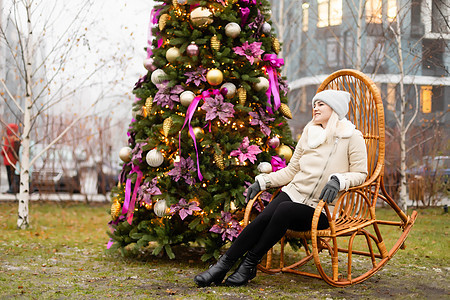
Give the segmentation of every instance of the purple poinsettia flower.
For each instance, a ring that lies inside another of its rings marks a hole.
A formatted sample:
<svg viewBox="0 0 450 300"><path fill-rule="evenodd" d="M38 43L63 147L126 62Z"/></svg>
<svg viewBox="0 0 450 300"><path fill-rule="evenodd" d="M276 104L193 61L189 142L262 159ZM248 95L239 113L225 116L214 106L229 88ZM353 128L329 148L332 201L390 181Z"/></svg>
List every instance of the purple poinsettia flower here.
<svg viewBox="0 0 450 300"><path fill-rule="evenodd" d="M235 53L239 55L244 56L249 60L252 65L254 61L256 57L259 57L265 51L261 49L262 42L254 42L248 45L248 41L245 41L242 45L241 47L235 47L232 49L236 52Z"/></svg>
<svg viewBox="0 0 450 300"><path fill-rule="evenodd" d="M145 143L136 143L135 147L132 150L132 157L131 161L137 160L142 161L142 157L143 151L142 147L148 143L143 142Z"/></svg>
<svg viewBox="0 0 450 300"><path fill-rule="evenodd" d="M191 172L195 172L197 170L194 164L194 162L189 156L186 160L182 157L181 157L179 162L175 162L174 164L174 168L168 172L168 175L172 176L173 180L177 182L182 178L184 179L187 184L192 185L196 183L195 179L192 175Z"/></svg>
<svg viewBox="0 0 450 300"><path fill-rule="evenodd" d="M248 27L252 29L257 31L258 35L261 29L262 25L263 24L265 20L264 16L258 8L257 16L254 19L254 21L248 24Z"/></svg>
<svg viewBox="0 0 450 300"><path fill-rule="evenodd" d="M204 103L200 108L206 111L206 116L205 120L210 121L218 117L222 123L227 123L228 119L234 116L234 106L232 103L224 102L224 98L221 94L217 94L212 97L204 97Z"/></svg>
<svg viewBox="0 0 450 300"><path fill-rule="evenodd" d="M238 150L235 150L231 151L230 155L233 156L238 156L239 161L242 163L246 160L249 159L253 164L256 160L256 155L262 152L258 146L256 145L249 145L249 138L245 137L240 146Z"/></svg>
<svg viewBox="0 0 450 300"><path fill-rule="evenodd" d="M176 204L171 205L170 209L170 213L173 215L177 213L178 213L181 219L184 220L188 215L192 215L194 211L199 211L203 210L199 207L198 208L199 203L196 201L192 201L188 203L186 201L184 198L181 198L179 202Z"/></svg>
<svg viewBox="0 0 450 300"><path fill-rule="evenodd" d="M180 102L179 98L179 94L183 92L184 90L181 85L176 85L172 87L169 87L169 81L165 80L167 81L164 81L160 84L156 84L158 91L155 96L153 101L162 107L167 106L171 109L173 109L175 102Z"/></svg>
<svg viewBox="0 0 450 300"><path fill-rule="evenodd" d="M272 171L275 172L278 170L285 168L287 166L286 164L286 160L281 158L282 157L276 156L272 156L271 163L272 167Z"/></svg>
<svg viewBox="0 0 450 300"><path fill-rule="evenodd" d="M272 197L272 194L266 191L265 190L262 194L261 192L260 198L263 202L263 206L260 205L259 201L255 201L253 205L253 207L260 212L266 207ZM247 186L247 188L252 184L249 182L245 181L245 185ZM247 198L247 189L246 189L243 194L245 198L246 196Z"/></svg>
<svg viewBox="0 0 450 300"><path fill-rule="evenodd" d="M135 90L142 87L142 84L145 82L147 75L142 76L144 77L140 77L138 81L136 82L134 87L133 90Z"/></svg>
<svg viewBox="0 0 450 300"><path fill-rule="evenodd" d="M268 123L273 121L276 119L271 117L260 107L258 111L259 112L249 112L249 114L252 118L250 122L251 125L259 125L261 130L264 134L268 136L271 134L271 130L268 125Z"/></svg>
<svg viewBox="0 0 450 300"><path fill-rule="evenodd" d="M279 87L279 89L283 92L284 96L288 96L287 95L289 91L289 86L286 80L284 80L280 77L278 77Z"/></svg>
<svg viewBox="0 0 450 300"><path fill-rule="evenodd" d="M137 196L138 202L148 204L150 205L152 203L151 199L152 195L158 195L162 194L160 189L157 186L157 177L154 177L151 181L147 181L139 187L137 194Z"/></svg>
<svg viewBox="0 0 450 300"><path fill-rule="evenodd" d="M221 213L221 217L218 224L213 225L213 227L209 230L212 232L217 233L222 235L222 239L224 242L227 238L229 241L233 241L239 234L242 230L242 228L238 221L234 219L231 213L222 211Z"/></svg>
<svg viewBox="0 0 450 300"><path fill-rule="evenodd" d="M183 75L187 76L186 84L188 84L192 82L197 86L199 86L202 82L206 82L207 81L206 76L208 70L202 67L200 67L195 70L196 71L187 72Z"/></svg>

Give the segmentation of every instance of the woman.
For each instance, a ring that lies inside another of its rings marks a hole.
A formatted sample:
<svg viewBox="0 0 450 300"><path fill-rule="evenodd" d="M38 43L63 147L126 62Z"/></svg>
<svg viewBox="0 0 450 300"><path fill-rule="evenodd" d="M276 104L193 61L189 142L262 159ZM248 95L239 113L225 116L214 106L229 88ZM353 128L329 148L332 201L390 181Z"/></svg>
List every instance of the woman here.
<svg viewBox="0 0 450 300"><path fill-rule="evenodd" d="M334 207L333 202L339 192L363 183L367 175L367 156L365 143L361 132L355 129L353 124L345 118L349 108L350 94L344 91L326 90L315 95L312 100L313 112L313 119L306 125L292 157L287 167L272 173L258 175L254 184L249 187L247 193L247 199L252 198L260 191L272 187L284 186L281 191L269 204L240 234L225 254L211 267L206 271L195 276L194 280L199 287L209 286L211 283L220 284L228 272L239 258L245 255L245 257L235 272L226 279L225 284L229 286L238 286L243 285L256 276L256 267L265 253L281 239L288 229L299 231L306 231L311 229L312 218L316 207L321 198L329 204L331 211ZM327 216L323 212L319 219L318 229L325 229L329 227Z"/></svg>
<svg viewBox="0 0 450 300"><path fill-rule="evenodd" d="M19 191L19 187L18 183L20 178L15 174L15 166L18 160L18 153L20 145L20 139L18 136L19 129L17 124L12 123L7 125L6 132L6 137L3 138L3 143L1 154L4 158L3 160L7 171L7 175L9 187L7 193L16 193Z"/></svg>

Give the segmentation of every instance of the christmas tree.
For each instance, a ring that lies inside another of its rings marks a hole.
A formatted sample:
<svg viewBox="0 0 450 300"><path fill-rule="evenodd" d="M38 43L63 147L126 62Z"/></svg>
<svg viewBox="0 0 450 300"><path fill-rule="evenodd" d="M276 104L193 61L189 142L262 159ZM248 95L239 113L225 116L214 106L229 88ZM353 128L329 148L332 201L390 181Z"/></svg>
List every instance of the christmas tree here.
<svg viewBox="0 0 450 300"><path fill-rule="evenodd" d="M144 66L149 72L137 82L133 91L136 97L133 107L134 115L128 131L129 145L121 149L119 155L124 162L118 185L112 192L110 251L120 250L125 254L135 254L150 247L155 255L163 251L170 257L174 257L172 246L195 243L206 249L203 259L219 256L219 250L223 245L237 237L242 228L241 222L246 203L246 189L260 172L271 172L285 166L292 154L293 142L287 120L292 115L287 104L288 85L279 73L284 61L276 56L281 49L270 22L270 3L265 0L223 0L211 1L177 0L160 2L152 11L151 36Z"/></svg>

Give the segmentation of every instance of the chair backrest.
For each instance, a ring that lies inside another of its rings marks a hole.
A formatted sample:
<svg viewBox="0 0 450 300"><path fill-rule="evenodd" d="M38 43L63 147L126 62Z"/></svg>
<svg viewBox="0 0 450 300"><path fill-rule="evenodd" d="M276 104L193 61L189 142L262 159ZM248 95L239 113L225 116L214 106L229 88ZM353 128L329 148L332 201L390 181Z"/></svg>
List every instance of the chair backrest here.
<svg viewBox="0 0 450 300"><path fill-rule="evenodd" d="M346 69L335 72L327 77L319 87L317 92L329 89L346 91L350 93L352 97L347 117L363 134L366 144L368 156L368 181L376 180L383 172L385 153L385 127L383 103L378 89L374 82L365 74L356 70Z"/></svg>

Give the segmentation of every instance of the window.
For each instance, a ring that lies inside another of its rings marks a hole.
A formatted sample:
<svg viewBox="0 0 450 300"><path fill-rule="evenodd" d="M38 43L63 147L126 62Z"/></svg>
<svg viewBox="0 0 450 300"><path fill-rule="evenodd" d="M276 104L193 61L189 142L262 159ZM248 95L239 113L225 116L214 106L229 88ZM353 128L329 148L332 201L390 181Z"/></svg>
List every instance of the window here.
<svg viewBox="0 0 450 300"><path fill-rule="evenodd" d="M318 20L317 27L323 27L340 25L342 22L342 0L318 0Z"/></svg>
<svg viewBox="0 0 450 300"><path fill-rule="evenodd" d="M447 39L450 38L450 6L447 0L422 0L421 5L421 14L422 22L425 28L425 34L426 38L443 38Z"/></svg>
<svg viewBox="0 0 450 300"><path fill-rule="evenodd" d="M338 66L338 62L339 46L337 40L334 38L329 38L325 41L327 41L326 47L327 51L327 59L328 67L334 68L334 67Z"/></svg>
<svg viewBox="0 0 450 300"><path fill-rule="evenodd" d="M389 22L393 22L395 19L397 15L398 11L397 4L397 0L387 0L387 19Z"/></svg>
<svg viewBox="0 0 450 300"><path fill-rule="evenodd" d="M441 0L434 0L436 1L432 1L432 12L431 10L432 18L432 22L431 31L437 33L450 33L450 27L449 23L450 19L449 15L450 13L449 4L443 3L447 1Z"/></svg>
<svg viewBox="0 0 450 300"><path fill-rule="evenodd" d="M303 32L307 32L308 31L309 15L309 3L306 3L306 2L302 4L302 30Z"/></svg>
<svg viewBox="0 0 450 300"><path fill-rule="evenodd" d="M365 5L366 15L366 23L372 23L381 24L382 22L382 0L367 0Z"/></svg>
<svg viewBox="0 0 450 300"><path fill-rule="evenodd" d="M383 10L382 3L384 2L381 0L367 0L365 4L366 19L366 23L378 24L382 24ZM387 5L386 12L387 19L390 23L396 18L397 12L397 5L396 0L385 0Z"/></svg>
<svg viewBox="0 0 450 300"><path fill-rule="evenodd" d="M422 113L431 113L432 109L432 97L433 93L432 90L432 86L422 86L421 89L421 109Z"/></svg>

